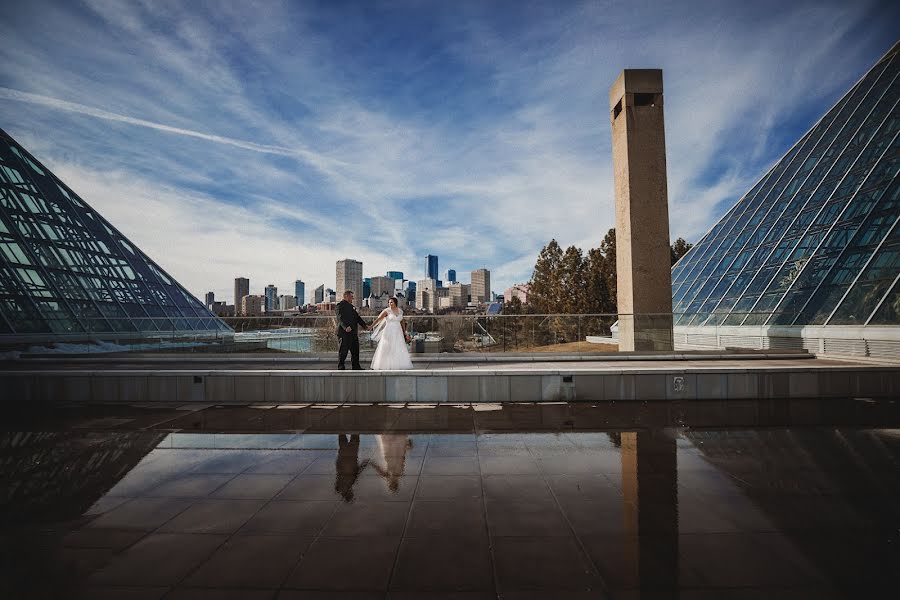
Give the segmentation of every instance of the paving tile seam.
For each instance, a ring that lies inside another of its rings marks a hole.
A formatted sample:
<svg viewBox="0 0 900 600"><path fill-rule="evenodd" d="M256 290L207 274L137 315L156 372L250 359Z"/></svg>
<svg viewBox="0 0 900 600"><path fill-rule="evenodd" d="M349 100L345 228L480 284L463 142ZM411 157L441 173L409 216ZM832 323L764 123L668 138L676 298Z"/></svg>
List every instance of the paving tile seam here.
<svg viewBox="0 0 900 600"><path fill-rule="evenodd" d="M225 539L202 561L184 575L172 588L177 589L178 587L203 568L203 566L210 562L215 554L219 552L230 540L237 536L239 531L256 516L295 479L313 463L309 464L301 472L296 475L266 501L261 503L259 507L236 529L230 533L225 535ZM231 482L251 467L251 465L247 465L243 470L237 473L227 482L223 484L217 490ZM171 519L157 529L157 532L168 523L178 516ZM199 500L189 505L189 507L197 505L201 500ZM292 569L288 571L288 576L292 573L294 568L296 568L296 563ZM212 499L210 494L202 500L205 500ZM225 502L235 499L221 498ZM301 553L297 563L302 559L304 553ZM259 499L248 499L250 501ZM208 460L214 460L213 457ZM210 532L211 536L214 533Z"/></svg>
<svg viewBox="0 0 900 600"><path fill-rule="evenodd" d="M583 558L593 571L593 575L597 578L600 588L605 596L610 597L610 587L602 574L602 572L588 551L583 541L577 532L568 514L563 508L553 487L547 479L547 473L542 469L539 457L535 455L533 449L526 443L526 448L533 462L538 465L539 475L544 484L548 489L555 505L568 527L571 534L574 538Z"/></svg>
<svg viewBox="0 0 900 600"><path fill-rule="evenodd" d="M488 552L491 564L491 575L494 592L500 598L500 581L496 556L496 550L491 533L490 523L488 518L486 496L484 488L484 475L481 460L479 444L477 442L479 435L477 424L473 414L472 433L475 437L475 449L476 461L478 465L478 473L480 496L479 496L485 527L485 531L488 537Z"/></svg>
<svg viewBox="0 0 900 600"><path fill-rule="evenodd" d="M427 458L429 447L426 446L425 452L418 474L404 522L404 527L400 537L400 542L397 546L386 586L388 590L392 589L393 580L399 564L402 545L402 541L405 537L412 517L412 507L415 500L425 462Z"/></svg>

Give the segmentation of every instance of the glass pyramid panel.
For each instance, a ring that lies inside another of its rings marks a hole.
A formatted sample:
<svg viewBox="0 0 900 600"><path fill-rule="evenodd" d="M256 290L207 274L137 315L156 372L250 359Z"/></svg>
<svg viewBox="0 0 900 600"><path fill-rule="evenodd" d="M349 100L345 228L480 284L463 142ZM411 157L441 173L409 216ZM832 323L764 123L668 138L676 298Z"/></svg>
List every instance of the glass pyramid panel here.
<svg viewBox="0 0 900 600"><path fill-rule="evenodd" d="M227 326L104 219L5 132L0 129L0 336L45 335L50 339L58 335L84 335L100 338L107 334L123 337L165 333L231 331Z"/></svg>
<svg viewBox="0 0 900 600"><path fill-rule="evenodd" d="M896 288L896 278L900 270L900 231L896 230L900 209L900 142L897 135L900 130L900 59L897 44L808 132L673 268L673 306L677 325L839 325L898 324L896 311L884 304Z"/></svg>

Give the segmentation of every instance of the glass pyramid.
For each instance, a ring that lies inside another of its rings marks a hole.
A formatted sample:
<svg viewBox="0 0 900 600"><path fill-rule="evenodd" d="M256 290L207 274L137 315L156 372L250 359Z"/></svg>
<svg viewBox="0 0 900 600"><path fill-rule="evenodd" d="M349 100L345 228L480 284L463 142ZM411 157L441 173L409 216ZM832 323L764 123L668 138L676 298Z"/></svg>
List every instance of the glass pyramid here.
<svg viewBox="0 0 900 600"><path fill-rule="evenodd" d="M898 43L787 152L723 218L673 267L673 309L676 326L725 325L900 325L900 230L896 224L900 215L900 145L897 135L900 130L900 60Z"/></svg>
<svg viewBox="0 0 900 600"><path fill-rule="evenodd" d="M165 272L4 131L0 129L0 339L124 338L185 332L231 332L230 328Z"/></svg>

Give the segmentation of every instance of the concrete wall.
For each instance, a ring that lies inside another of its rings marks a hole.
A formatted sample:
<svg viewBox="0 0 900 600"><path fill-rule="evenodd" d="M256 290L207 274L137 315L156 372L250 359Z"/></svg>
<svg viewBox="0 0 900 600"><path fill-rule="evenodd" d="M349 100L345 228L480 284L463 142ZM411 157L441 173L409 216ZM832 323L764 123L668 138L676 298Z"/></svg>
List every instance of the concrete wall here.
<svg viewBox="0 0 900 600"><path fill-rule="evenodd" d="M46 402L209 403L213 404L362 403L476 403L572 401L716 400L811 398L892 398L900 396L900 368L871 366L832 366L825 368L776 368L754 369L726 368L539 371L484 370L417 371L413 374L364 372L242 371L152 371L103 371L19 371L0 374L5 400L19 403Z"/></svg>

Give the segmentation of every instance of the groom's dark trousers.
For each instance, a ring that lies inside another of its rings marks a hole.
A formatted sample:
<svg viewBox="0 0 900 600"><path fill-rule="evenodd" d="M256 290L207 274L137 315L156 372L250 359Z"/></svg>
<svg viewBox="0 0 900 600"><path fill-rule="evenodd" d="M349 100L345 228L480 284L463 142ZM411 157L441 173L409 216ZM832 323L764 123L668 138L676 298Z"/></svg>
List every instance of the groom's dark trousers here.
<svg viewBox="0 0 900 600"><path fill-rule="evenodd" d="M348 353L350 353L352 369L359 370L362 368L359 361L360 348L359 343L359 338L355 331L350 333L344 332L340 337L340 343L338 369L345 369L345 361Z"/></svg>
<svg viewBox="0 0 900 600"><path fill-rule="evenodd" d="M359 349L358 325L366 325L352 304L343 300L337 304L336 313L338 324L337 334L340 340L338 369L345 369L345 362L348 352L351 356L352 369L357 370L361 370L361 366L359 361L360 347ZM345 331L347 327L351 328L350 332Z"/></svg>

